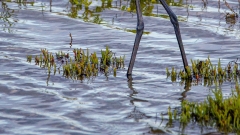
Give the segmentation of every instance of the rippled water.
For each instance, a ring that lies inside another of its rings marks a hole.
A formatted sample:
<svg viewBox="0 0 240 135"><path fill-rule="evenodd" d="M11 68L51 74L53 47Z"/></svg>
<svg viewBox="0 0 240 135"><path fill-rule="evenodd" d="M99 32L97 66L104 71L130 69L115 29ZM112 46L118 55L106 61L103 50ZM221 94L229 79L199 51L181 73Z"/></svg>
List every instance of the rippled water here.
<svg viewBox="0 0 240 135"><path fill-rule="evenodd" d="M1 1L0 36L0 101L0 134L7 134L122 134L198 134L216 132L215 128L206 128L202 129L197 124L188 126L185 130L181 131L179 123L175 123L171 126L167 125L168 120L167 111L168 107L179 107L182 99L194 101L202 101L209 93L209 88L202 85L187 87L178 83L173 83L165 76L165 67L171 67L182 68L182 62L172 26L161 4L150 4L144 8L145 33L142 38L133 72L133 80L128 82L125 76L135 37L136 15L130 8L135 6L128 1L92 1L88 8L84 6L74 6L67 0L40 0L30 1L8 0ZM211 0L205 2L197 0L185 1L170 3L172 9L177 15L180 21L180 27L188 61L192 59L205 59L209 54L214 64L220 58L224 64L239 57L240 26L239 19L229 21L224 18L226 12L231 12L223 1ZM107 45L118 55L126 55L126 68L117 72L117 77L100 75L94 79L79 81L67 79L60 74L48 76L46 70L40 68L33 63L26 62L26 55L38 55L41 48L45 48L54 53L60 50L67 52L70 48L70 41L69 32L73 37L72 48L80 48L98 52ZM235 0L228 0L229 5L233 8L235 12L239 13L239 3ZM222 87L226 97L230 92L232 82L225 82Z"/></svg>

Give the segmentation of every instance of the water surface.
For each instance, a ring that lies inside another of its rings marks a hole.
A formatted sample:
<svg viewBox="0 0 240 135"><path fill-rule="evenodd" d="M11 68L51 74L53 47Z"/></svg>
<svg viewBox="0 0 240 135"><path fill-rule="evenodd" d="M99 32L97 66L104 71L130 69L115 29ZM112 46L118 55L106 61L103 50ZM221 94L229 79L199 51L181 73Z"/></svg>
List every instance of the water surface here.
<svg viewBox="0 0 240 135"><path fill-rule="evenodd" d="M92 1L92 3L82 1L82 6L72 3L67 0L55 0L21 1L8 0L1 1L0 36L0 97L1 101L0 108L0 134L7 134L103 134L196 134L216 132L214 128L201 128L197 125L190 125L183 131L179 130L180 124L176 122L168 127L167 107L178 107L183 99L194 101L203 101L209 93L209 87L204 87L201 81L198 86L186 87L177 82L172 83L170 79L166 79L165 68L172 67L183 69L180 53L174 33L173 28L165 11L159 3L142 2L145 26L145 33L142 38L133 72L133 81L128 81L125 75L130 58L135 36L136 18L133 1ZM168 3L179 18L182 36L188 61L192 59L205 59L210 55L211 60L217 64L218 58L222 60L223 66L239 57L240 24L238 19L226 21L225 17L226 12L232 13L221 0L210 0L206 3L198 0L176 1ZM40 68L36 64L26 62L26 55L40 55L40 49L45 48L54 53L60 50L71 53L72 48L90 49L91 52L96 51L100 57L100 50L104 49L106 45L119 56L126 55L125 68L117 72L117 78L111 74L107 77L102 74L93 79L80 81L68 79L59 74L48 76L46 69ZM222 87L225 96L229 95L233 83L225 82ZM228 0L229 5L233 8L235 12L239 13L239 3L235 0ZM70 49L70 32L74 38Z"/></svg>

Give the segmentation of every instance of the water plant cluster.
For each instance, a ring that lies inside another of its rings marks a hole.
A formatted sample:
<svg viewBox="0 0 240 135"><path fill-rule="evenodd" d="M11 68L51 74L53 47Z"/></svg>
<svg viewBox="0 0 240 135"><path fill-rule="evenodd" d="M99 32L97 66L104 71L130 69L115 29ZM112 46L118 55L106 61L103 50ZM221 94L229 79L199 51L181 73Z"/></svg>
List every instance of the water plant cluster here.
<svg viewBox="0 0 240 135"><path fill-rule="evenodd" d="M124 62L125 56L116 57L114 53L110 50L108 46L107 45L105 50L101 50L101 58L97 57L97 53L96 52L90 53L88 49L85 51L82 49L74 49L73 52L74 56L72 58L69 53L65 53L61 51L57 52L55 56L47 50L45 49L41 49L41 53L39 56L35 56L35 64L41 66L39 67L47 68L49 75L52 71L55 74L58 70L59 74L62 70L64 76L67 78L70 78L79 80L83 80L85 76L87 78L97 76L99 72L103 73L107 76L112 70L115 77L116 75L117 68L118 69L124 68ZM33 55L29 55L28 57L27 55L27 61L31 63Z"/></svg>
<svg viewBox="0 0 240 135"><path fill-rule="evenodd" d="M171 72L167 67L166 70L167 77L171 76L171 80L175 82L177 78L181 78L181 80L190 80L194 79L198 80L203 79L207 79L216 80L214 79L223 80L231 80L235 78L239 77L240 73L238 66L239 66L237 62L239 60L229 62L227 66L224 68L223 69L221 63L220 58L217 65L213 65L209 57L204 61L196 60L191 60L192 65L191 69L189 66L184 68L186 68L186 72L185 70L181 70L178 72L173 66Z"/></svg>
<svg viewBox="0 0 240 135"><path fill-rule="evenodd" d="M240 109L240 91L239 86L237 83L235 91L233 91L231 96L225 99L223 97L222 91L219 89L212 91L214 95L212 98L212 96L208 96L206 100L204 102L200 103L191 102L187 101L183 101L182 104L181 122L186 123L192 118L194 120L198 122L200 122L206 126L216 126L220 131L229 132L233 132L238 131L240 134L240 117L239 113Z"/></svg>
<svg viewBox="0 0 240 135"><path fill-rule="evenodd" d="M169 118L169 122L172 123L173 120L179 120L183 129L189 122L197 123L202 126L209 127L214 127L219 130L218 131L227 133L228 132L233 132L240 133L240 89L238 83L236 83L235 88L232 92L231 96L224 98L221 89L216 88L216 89L211 91L213 95L209 95L205 101L201 102L192 102L184 100L181 104L181 113L178 113L176 109L173 111L169 106L168 114Z"/></svg>
<svg viewBox="0 0 240 135"><path fill-rule="evenodd" d="M186 68L186 73L184 70L177 72L173 67L171 72L166 67L167 76L171 76L172 81L176 81L176 78L181 78L181 82L185 82L185 89L187 90L194 81L197 82L203 80L208 85L216 85L215 89L211 90L211 92L203 102L194 102L183 100L181 104L180 109L174 109L174 110L169 107L168 111L169 123L171 124L174 120L178 120L181 124L183 131L188 123L197 123L203 127L215 127L218 131L227 133L231 132L240 133L240 88L238 82L240 74L239 68L238 59L234 61L230 61L225 68L222 68L221 62L219 58L218 64L213 65L209 57L204 61L197 60L195 61L191 60L192 66L191 68L189 67ZM220 85L221 85L224 80L232 81L236 83L234 88L231 93L229 97L224 97L220 87L216 87Z"/></svg>

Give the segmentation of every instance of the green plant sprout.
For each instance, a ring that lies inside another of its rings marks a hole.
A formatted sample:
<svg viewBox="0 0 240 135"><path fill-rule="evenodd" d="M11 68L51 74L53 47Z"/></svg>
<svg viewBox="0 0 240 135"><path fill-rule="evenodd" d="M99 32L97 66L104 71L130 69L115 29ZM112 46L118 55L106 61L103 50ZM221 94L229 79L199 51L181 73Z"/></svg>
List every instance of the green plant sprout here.
<svg viewBox="0 0 240 135"><path fill-rule="evenodd" d="M220 58L217 65L213 65L209 57L204 61L196 60L191 60L192 65L191 69L190 67L186 67L187 71L181 70L177 73L176 74L176 70L173 68L172 67L172 71L169 71L167 67L166 69L166 73L167 77L171 76L171 80L175 82L177 78L179 78L184 81L185 80L190 80L194 79L197 80L204 79L204 81L209 79L214 80L218 79L219 80L227 80L236 79L240 74L239 74L240 72L238 68L238 64L237 61L239 60L229 62L227 66L228 67L222 68Z"/></svg>
<svg viewBox="0 0 240 135"><path fill-rule="evenodd" d="M215 88L217 89L211 91L213 95L213 96L209 95L203 102L192 102L184 100L181 104L181 113L176 113L176 108L173 112L169 106L168 110L169 122L172 122L172 114L174 114L174 120L179 120L183 129L188 123L193 122L197 122L199 125L209 127L213 127L217 129L218 131L227 133L232 132L236 133L240 133L240 90L239 85L240 84L236 83L231 95L229 97L225 98L223 96L221 89Z"/></svg>
<svg viewBox="0 0 240 135"><path fill-rule="evenodd" d="M74 57L70 57L70 55L71 54L60 51L56 53L55 57L45 49L41 49L41 53L39 56L35 56L35 61L36 65L40 65L39 66L47 69L49 74L50 74L53 70L54 76L58 69L60 75L61 70L63 72L63 76L67 78L77 79L83 80L81 79L97 76L100 71L106 75L110 72L110 68L112 72L113 70L113 74L116 78L116 75L117 69L121 69L124 68L124 60L125 56L116 57L109 48L107 45L105 50L101 50L101 56L102 56L99 61L99 59L96 52L94 52L90 54L88 48L85 52L82 48L73 50ZM30 56L27 56L27 62L31 62L32 58L31 54ZM59 66L56 65L58 64Z"/></svg>
<svg viewBox="0 0 240 135"><path fill-rule="evenodd" d="M191 86L195 81L196 85L200 79L204 81L204 86L211 86L214 84L217 86L221 85L223 82L227 80L236 82L235 87L232 91L231 95L227 97L223 97L223 94L220 88L217 87L213 90L211 90L211 94L202 102L191 102L186 100L182 101L181 105L181 109L177 111L176 109L172 110L170 106L168 109L169 123L173 123L173 118L181 123L183 131L187 124L191 122L195 122L202 126L209 127L215 127L218 131L228 133L240 133L240 90L238 82L238 78L240 77L240 73L239 68L238 59L234 61L230 61L225 68L222 68L221 62L219 58L217 65L213 65L209 57L205 61L195 60L191 60L192 67L187 67L186 73L183 69L177 73L176 69L172 68L171 72L167 67L166 72L167 77L171 77L171 81L176 81L177 77L181 79L180 83L184 84L186 89Z"/></svg>

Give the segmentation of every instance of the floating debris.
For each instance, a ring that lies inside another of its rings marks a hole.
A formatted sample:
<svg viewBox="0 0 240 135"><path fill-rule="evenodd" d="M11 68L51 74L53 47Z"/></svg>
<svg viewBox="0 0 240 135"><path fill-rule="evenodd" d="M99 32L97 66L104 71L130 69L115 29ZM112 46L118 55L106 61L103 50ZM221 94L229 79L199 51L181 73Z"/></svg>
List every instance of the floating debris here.
<svg viewBox="0 0 240 135"><path fill-rule="evenodd" d="M227 18L225 19L229 18L233 19L238 18L238 14L236 13L226 13L225 17Z"/></svg>

